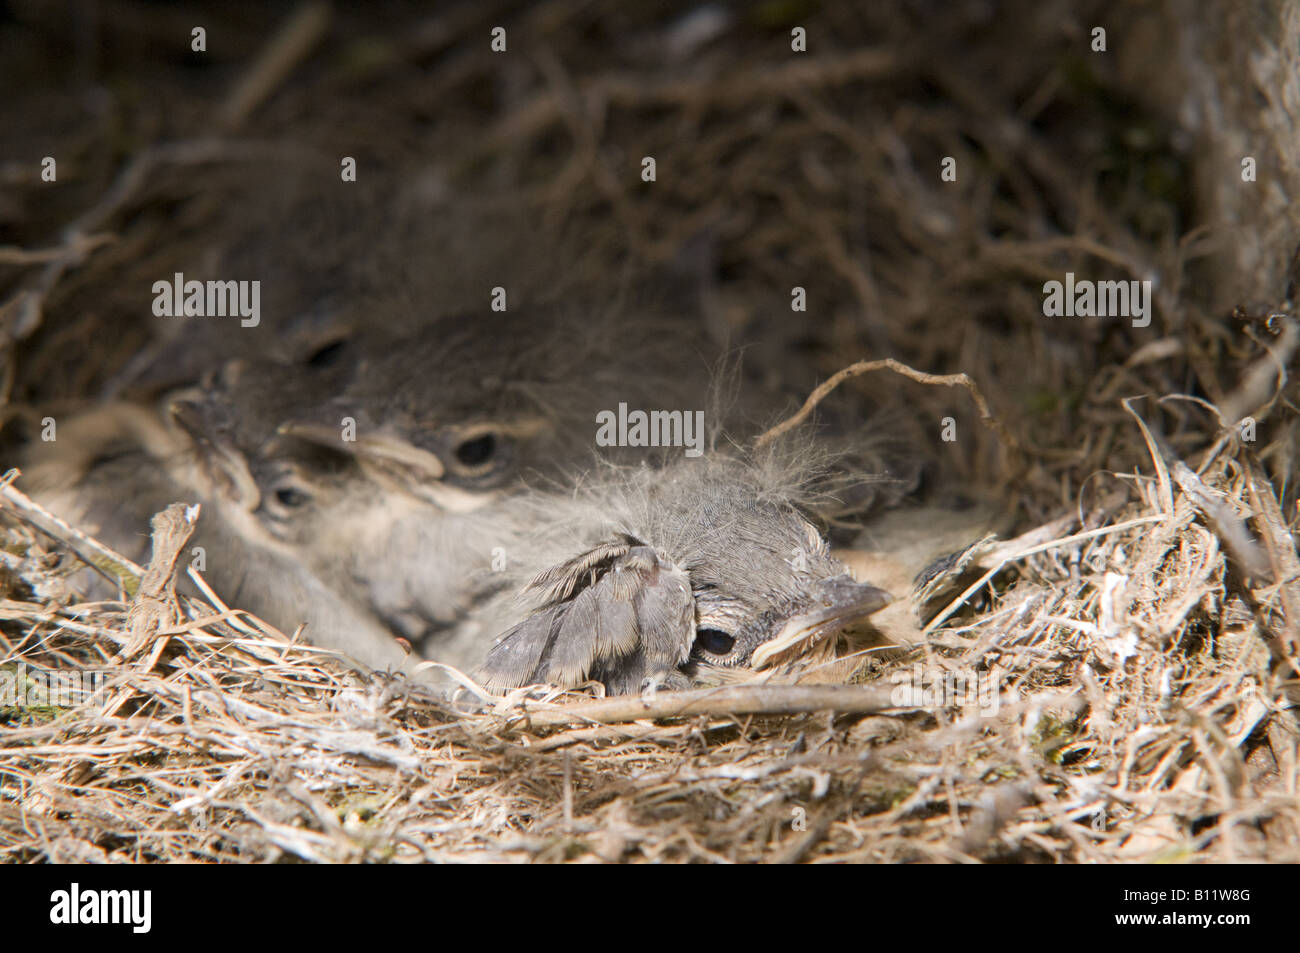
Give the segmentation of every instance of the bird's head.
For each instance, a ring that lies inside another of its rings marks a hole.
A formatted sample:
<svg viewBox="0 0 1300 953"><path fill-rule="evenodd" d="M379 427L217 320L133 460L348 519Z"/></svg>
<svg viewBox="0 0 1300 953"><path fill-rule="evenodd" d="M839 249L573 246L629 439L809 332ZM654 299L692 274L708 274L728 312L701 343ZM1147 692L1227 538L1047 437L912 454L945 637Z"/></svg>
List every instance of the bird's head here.
<svg viewBox="0 0 1300 953"><path fill-rule="evenodd" d="M270 542L302 547L319 538L327 527L338 522L341 514L376 495L355 460L344 452L282 432L280 419L325 398L331 383L311 368L268 362L237 360L229 362L198 386L173 395L167 407L174 422L186 433L194 448L197 461L226 517Z"/></svg>

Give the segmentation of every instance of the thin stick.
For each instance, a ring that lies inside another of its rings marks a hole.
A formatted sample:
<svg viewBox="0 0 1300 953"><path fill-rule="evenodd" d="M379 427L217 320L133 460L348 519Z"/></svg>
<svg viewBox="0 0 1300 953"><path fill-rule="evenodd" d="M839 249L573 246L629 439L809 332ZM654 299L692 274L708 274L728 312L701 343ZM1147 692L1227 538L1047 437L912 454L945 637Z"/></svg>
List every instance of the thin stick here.
<svg viewBox="0 0 1300 953"><path fill-rule="evenodd" d="M755 442L755 448L760 448L802 423L825 397L846 379L880 369L888 369L923 384L964 387L969 391L979 413L981 421L998 435L1009 449L1019 453L1019 443L1010 432L992 413L984 397L970 377L964 373L939 375L918 371L892 358L857 362L837 372L815 389L798 412L761 435Z"/></svg>
<svg viewBox="0 0 1300 953"><path fill-rule="evenodd" d="M64 544L84 562L133 595L145 570L129 559L103 545L56 516L9 484L18 471L12 469L0 482L0 500L9 505L20 518L53 539Z"/></svg>
<svg viewBox="0 0 1300 953"><path fill-rule="evenodd" d="M241 126L252 112L278 88L299 62L307 56L325 34L331 18L331 9L328 3L305 3L297 7L269 43L262 49L253 65L235 88L218 113L217 122L224 131L229 132Z"/></svg>
<svg viewBox="0 0 1300 953"><path fill-rule="evenodd" d="M1001 557L996 564L958 596L926 625L924 632L933 632L968 599L1009 564L1035 554L1092 538L1107 535L1137 526L1164 521L1167 517L1163 515L1141 517L1117 524L1074 534L1057 540L1051 540Z"/></svg>
<svg viewBox="0 0 1300 953"><path fill-rule="evenodd" d="M739 685L720 688L673 692L659 692L649 699L637 695L621 696L566 705L533 708L523 702L524 716L532 727L551 727L579 723L612 724L650 719L685 717L697 715L791 714L823 711L871 713L899 707L892 699L893 689L864 686L823 685L805 686Z"/></svg>
<svg viewBox="0 0 1300 953"><path fill-rule="evenodd" d="M121 653L124 658L131 658L152 641L159 630L175 624L178 608L175 603L175 573L181 551L195 529L200 510L200 506L174 503L152 518L152 556L127 615L131 639Z"/></svg>
<svg viewBox="0 0 1300 953"><path fill-rule="evenodd" d="M0 264L8 265L23 266L60 261L72 256L78 259L93 250L116 240L116 236L109 233L97 233L92 235L75 234L63 245L52 248L30 250L15 246L0 246Z"/></svg>

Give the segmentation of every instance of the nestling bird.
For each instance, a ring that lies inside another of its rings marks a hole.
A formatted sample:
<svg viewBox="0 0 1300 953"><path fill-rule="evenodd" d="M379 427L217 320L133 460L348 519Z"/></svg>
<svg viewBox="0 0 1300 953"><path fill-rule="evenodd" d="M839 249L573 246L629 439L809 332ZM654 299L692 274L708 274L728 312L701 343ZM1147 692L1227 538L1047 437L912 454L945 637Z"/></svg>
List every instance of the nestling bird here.
<svg viewBox="0 0 1300 953"><path fill-rule="evenodd" d="M421 496L384 469L365 465L363 453L346 451L336 432L325 438L306 439L282 423L325 399L316 377L306 370L237 360L201 387L172 397L171 413L184 426L225 500L224 517L239 526L243 534L302 563L342 597L359 606L414 643L437 642L441 650L459 637L470 608L497 585L488 572L493 550L513 540L511 515L503 505L503 494L489 487L478 491L435 484Z"/></svg>
<svg viewBox="0 0 1300 953"><path fill-rule="evenodd" d="M673 410L704 408L710 394L711 378L707 349L692 321L635 314L574 313L553 309L457 314L426 323L413 333L383 334L384 323L352 344L357 367L335 396L285 420L281 431L356 455L366 466L386 472L448 512L472 508L490 491L540 479L567 479L591 464L597 413L625 404L633 408ZM643 448L602 448L603 458L635 461L648 456ZM376 314L405 313L415 305L398 300L376 299Z"/></svg>
<svg viewBox="0 0 1300 953"><path fill-rule="evenodd" d="M374 668L400 668L407 656L383 624L363 607L339 594L285 548L269 543L264 535L248 532L247 499L213 477L214 470L181 429L152 407L120 402L90 409L61 419L54 442L31 441L20 459L23 489L53 512L140 563L147 563L150 545L148 530L151 516L174 502L201 503L204 509L184 562L188 564L201 552L204 575L219 595L234 607L248 610L290 633L303 622L313 643L346 653ZM91 596L114 598L117 594L87 575L84 587ZM236 457L226 457L226 474L248 470ZM250 480L240 482L246 493Z"/></svg>
<svg viewBox="0 0 1300 953"><path fill-rule="evenodd" d="M680 351L691 338L688 324L567 318L548 312L464 314L430 323L418 333L393 336L380 330L342 342L329 361L295 366L244 360L232 361L200 386L173 397L171 406L231 503L230 516L263 545L283 547L339 592L378 616L432 657L457 662L480 658L483 634L470 612L504 582L493 564L516 552L529 515L513 501L527 483L562 486L592 465L596 413L624 401L637 406L691 406L707 388L705 367L683 375ZM643 460L645 449L611 448L608 455ZM375 313L386 314L395 304L376 300Z"/></svg>
<svg viewBox="0 0 1300 953"><path fill-rule="evenodd" d="M479 674L493 691L541 682L569 688L594 679L616 694L662 686L674 689L711 684L784 663L799 655L833 652L841 636L861 628L870 615L889 603L886 592L853 579L831 551L810 517L810 472L793 458L772 455L758 461L720 457L681 461L658 471L643 467L614 473L603 485L586 487L573 497L536 502L540 524L552 527L531 540L545 566L528 580L523 592L533 603L488 652Z"/></svg>
<svg viewBox="0 0 1300 953"><path fill-rule="evenodd" d="M888 601L880 589L855 583L830 552L811 519L815 500L808 484L819 472L807 453L744 459L691 459L672 449L664 468L598 465L592 452L593 410L628 395L684 392L665 385L663 371L634 375L639 352L613 357L598 337L542 351L524 328L496 348L502 323L482 322L446 346L435 381L399 377L386 396L379 370L428 367L435 359L427 342L368 352L349 344L331 361L292 365L243 360L231 361L197 388L173 394L164 413L128 404L68 421L58 448L36 447L30 460L34 495L136 556L150 515L176 500L204 502L206 511L196 541L209 548L208 573L223 596L286 629L310 620L309 638L382 668L405 661L391 633L407 635L429 657L465 668L484 660L488 685L502 687L542 680L569 685L596 678L613 691L707 683L826 649ZM538 569L529 591L539 602L526 620L496 594L530 564ZM471 462L445 436L474 429L493 438ZM341 410L353 411L357 441L324 423ZM594 367L590 380L574 382L569 374L588 360ZM490 636L508 628L510 633L488 653Z"/></svg>

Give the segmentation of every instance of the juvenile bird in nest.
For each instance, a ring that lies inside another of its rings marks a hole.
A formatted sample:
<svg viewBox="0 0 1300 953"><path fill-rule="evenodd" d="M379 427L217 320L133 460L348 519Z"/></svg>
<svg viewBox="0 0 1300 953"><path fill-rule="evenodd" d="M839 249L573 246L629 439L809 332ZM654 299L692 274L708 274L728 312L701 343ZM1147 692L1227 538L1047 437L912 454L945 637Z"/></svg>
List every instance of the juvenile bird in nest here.
<svg viewBox="0 0 1300 953"><path fill-rule="evenodd" d="M228 361L196 386L172 393L156 405L120 403L63 419L56 442L30 441L23 454L24 486L62 515L138 559L147 546L149 517L173 501L204 503L196 544L204 545L209 576L222 596L287 630L310 618L309 639L347 650L374 666L401 663L401 651L389 632L405 636L424 653L462 665L481 658L486 634L471 612L504 581L492 564L517 557L528 514L512 503L527 481L558 487L591 464L596 412L624 401L650 407L667 398L686 409L707 373L683 374L670 356L690 334L684 323L673 336L652 334L653 323L566 319L550 313L469 315L430 323L418 332L393 335L383 330L342 339L295 364L247 359ZM337 622L321 616L324 604L338 604ZM611 454L645 455L645 450L612 448ZM332 600L307 597L319 589L329 589Z"/></svg>
<svg viewBox="0 0 1300 953"><path fill-rule="evenodd" d="M248 531L253 522L243 511L248 501L214 479L210 463L181 429L152 407L118 402L70 415L59 421L56 441L32 441L20 456L21 487L52 512L142 565L148 561L150 517L174 502L201 503L204 511L182 563L200 568L209 583L231 606L249 611L289 633L305 622L313 643L346 653L374 668L402 667L407 656L384 625L363 607L339 593L282 546L270 545L264 533ZM116 585L106 585L83 572L79 587L92 597L116 598Z"/></svg>
<svg viewBox="0 0 1300 953"><path fill-rule="evenodd" d="M447 661L481 658L483 634L470 611L504 582L498 565L515 554L529 514L514 501L527 482L556 488L591 465L596 413L621 401L698 400L708 374L683 375L669 356L690 334L680 322L671 339L660 324L571 319L545 312L472 315L432 322L418 333L393 336L378 332L342 342L330 359L296 367L240 360L228 364L199 387L173 397L170 411L190 434L243 533L270 547L282 547L339 591L377 615L427 654ZM610 454L645 458L645 450L613 448Z"/></svg>
<svg viewBox="0 0 1300 953"><path fill-rule="evenodd" d="M571 688L593 680L613 693L705 686L783 668L796 658L831 658L841 649L877 641L868 618L890 601L876 586L855 581L844 564L834 558L813 520L818 499L811 489L812 468L792 455L758 459L717 457L682 461L657 471L645 467L612 472L603 484L584 487L573 497L533 501L542 530L529 539L542 565L524 585L522 595L530 604L491 648L478 673L488 688L499 691L538 682Z"/></svg>
<svg viewBox="0 0 1300 953"><path fill-rule="evenodd" d="M283 423L320 401L320 382L304 370L236 360L200 388L172 396L170 411L186 430L221 501L218 517L237 527L240 534L303 564L339 594L424 650L466 638L468 609L498 585L489 572L493 550L513 540L511 515L501 491L426 484L423 496L382 468L367 466L363 454L344 451L347 442L306 439Z"/></svg>
<svg viewBox="0 0 1300 953"><path fill-rule="evenodd" d="M356 368L332 398L286 418L280 431L354 456L373 472L384 472L446 511L472 509L494 490L519 486L523 481L569 480L574 469L586 469L594 453L597 413L624 405L638 410L703 410L711 395L711 372L706 347L693 323L687 320L541 309L452 315L395 336L380 329L349 345ZM641 460L653 453L645 447L601 447L602 459ZM413 304L380 300L374 305L379 314L405 313Z"/></svg>

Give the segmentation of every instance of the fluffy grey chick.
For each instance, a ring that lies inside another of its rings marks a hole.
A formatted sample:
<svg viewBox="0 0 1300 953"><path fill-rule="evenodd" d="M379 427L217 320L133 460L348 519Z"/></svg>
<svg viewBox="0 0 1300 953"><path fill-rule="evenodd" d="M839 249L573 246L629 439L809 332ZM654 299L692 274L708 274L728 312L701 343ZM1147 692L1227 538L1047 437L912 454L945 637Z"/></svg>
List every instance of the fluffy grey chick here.
<svg viewBox="0 0 1300 953"><path fill-rule="evenodd" d="M489 688L499 690L540 682L571 688L591 679L603 683L610 693L628 693L658 685L676 689L711 684L784 663L809 652L831 652L840 638L889 602L886 592L855 580L835 557L810 517L809 471L789 458L771 456L760 462L716 457L682 461L659 471L644 468L614 472L604 485L584 488L572 498L539 503L540 519L552 529L532 540L545 561L523 589L532 605L489 650L479 673Z"/></svg>
<svg viewBox="0 0 1300 953"><path fill-rule="evenodd" d="M346 344L347 379L330 399L291 402L262 390L283 388L288 376L270 373L222 375L224 385L208 389L194 432L200 443L224 432L240 442L239 457L249 461L261 500L255 513L317 572L363 601L432 658L461 665L481 657L480 604L502 585L501 562L515 558L533 516L515 500L527 485L564 488L596 462L597 413L626 404L641 410L700 411L712 382L689 320L565 316L549 310L455 315L408 335L368 334ZM683 448L598 448L606 458L638 460ZM322 460L350 458L354 463L323 471L302 448L319 445ZM376 315L402 309L396 300L376 300ZM248 376L275 383L240 384Z"/></svg>
<svg viewBox="0 0 1300 953"><path fill-rule="evenodd" d="M56 441L29 443L20 457L22 488L51 511L138 562L147 562L150 545L148 529L151 516L173 502L202 503L203 511L191 546L202 548L206 580L229 605L250 611L290 634L300 623L306 623L308 638L318 645L341 651L374 668L397 668L406 664L406 654L383 625L367 611L341 596L283 546L250 527L247 497L237 497L226 480L241 468L234 456L227 458L220 478L207 455L195 447L187 434L154 408L120 402L87 410L59 420ZM91 597L114 598L118 593L87 573L81 585Z"/></svg>
<svg viewBox="0 0 1300 953"><path fill-rule="evenodd" d="M469 611L501 584L489 569L493 554L515 539L513 516L502 492L491 486L432 486L421 496L382 468L364 465L365 455L343 450L344 442L305 439L282 423L318 407L334 389L314 368L242 361L233 361L201 387L173 396L171 412L189 433L226 503L223 515L244 534L303 563L344 598L366 609L427 652L456 654L450 644L466 639Z"/></svg>
<svg viewBox="0 0 1300 953"><path fill-rule="evenodd" d="M638 410L704 410L713 385L705 346L691 320L536 310L453 315L401 335L369 334L357 342L357 371L334 398L287 422L283 431L357 456L368 468L384 472L448 512L474 508L486 492L541 478L567 481L573 469L585 469L592 461L599 411L615 411L621 403ZM404 313L415 306L397 295L374 303L376 314ZM601 448L604 458L634 461L647 457L646 448Z"/></svg>

